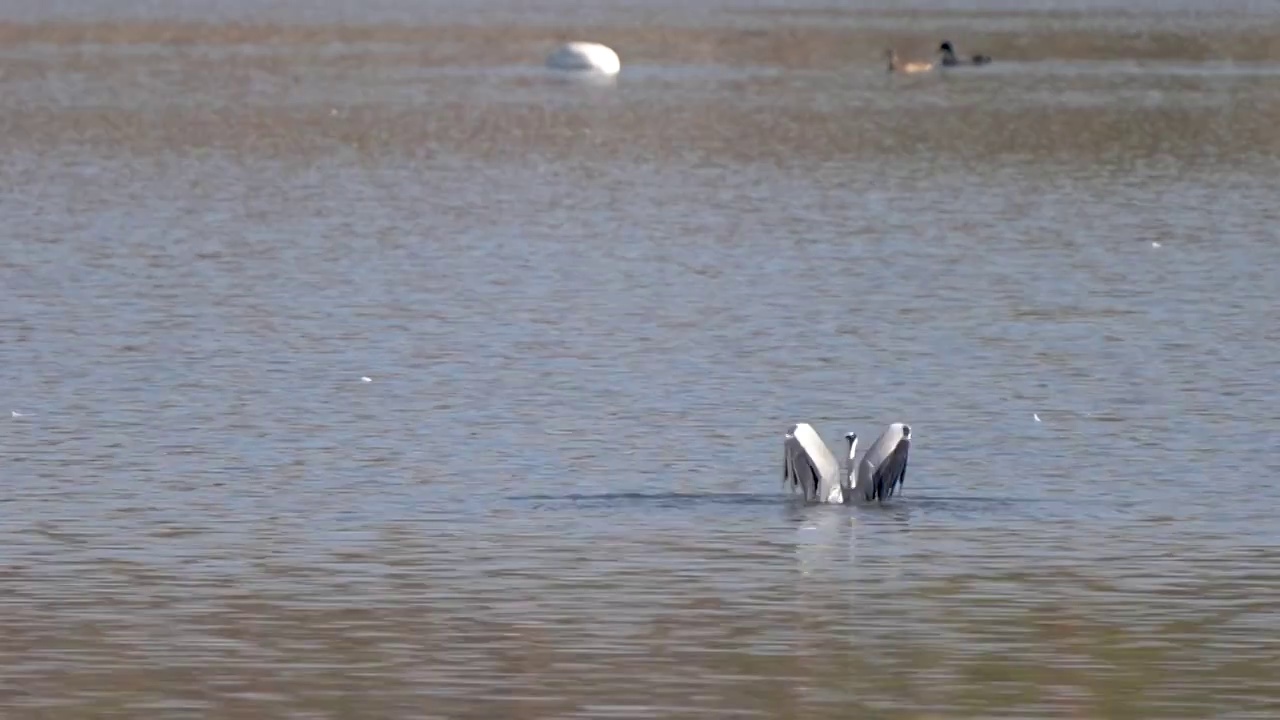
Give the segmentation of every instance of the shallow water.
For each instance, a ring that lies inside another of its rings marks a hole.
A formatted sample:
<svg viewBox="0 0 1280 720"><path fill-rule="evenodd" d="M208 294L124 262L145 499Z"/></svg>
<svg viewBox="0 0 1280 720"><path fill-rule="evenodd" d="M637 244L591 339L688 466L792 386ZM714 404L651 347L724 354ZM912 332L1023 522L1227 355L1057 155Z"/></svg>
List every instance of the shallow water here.
<svg viewBox="0 0 1280 720"><path fill-rule="evenodd" d="M1 478L0 706L6 718L869 717L1273 718L1280 703L1278 621L1278 283L1280 12L1240 1L1207 18L1194 3L1055 5L919 2L889 10L713 3L490 4L372 2L361 17L334 3L174 3L162 11L72 1L43 6L0 2L0 213ZM802 419L834 441L851 428L870 441L888 421L909 421L916 435L904 494L884 508L807 507L781 490L781 434ZM618 47L625 70L614 86L586 87L550 79L538 65L555 41L585 33ZM926 57L942 28L960 47L997 56L982 72L890 79L880 65L883 46Z"/></svg>

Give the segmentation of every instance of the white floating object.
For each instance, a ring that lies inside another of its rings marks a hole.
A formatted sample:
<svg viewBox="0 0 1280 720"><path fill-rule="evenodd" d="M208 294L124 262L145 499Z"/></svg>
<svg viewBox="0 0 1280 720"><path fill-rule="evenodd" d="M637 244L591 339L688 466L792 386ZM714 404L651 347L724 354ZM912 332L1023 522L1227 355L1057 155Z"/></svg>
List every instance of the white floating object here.
<svg viewBox="0 0 1280 720"><path fill-rule="evenodd" d="M371 378L367 376L363 376L360 378L362 382L372 382Z"/></svg>
<svg viewBox="0 0 1280 720"><path fill-rule="evenodd" d="M1162 247L1161 243L1157 242L1158 241L1153 241L1151 244L1153 248L1158 248Z"/></svg>
<svg viewBox="0 0 1280 720"><path fill-rule="evenodd" d="M22 414L15 410L11 410L11 416L14 418L24 417L24 414Z"/></svg>
<svg viewBox="0 0 1280 720"><path fill-rule="evenodd" d="M617 75L620 71L620 59L615 51L602 44L587 42L570 42L561 46L549 55L546 61L547 67L556 70L591 73L610 76Z"/></svg>
<svg viewBox="0 0 1280 720"><path fill-rule="evenodd" d="M1041 422L1041 420L1038 415L1039 414L1033 413L1033 417L1036 423L1037 422Z"/></svg>

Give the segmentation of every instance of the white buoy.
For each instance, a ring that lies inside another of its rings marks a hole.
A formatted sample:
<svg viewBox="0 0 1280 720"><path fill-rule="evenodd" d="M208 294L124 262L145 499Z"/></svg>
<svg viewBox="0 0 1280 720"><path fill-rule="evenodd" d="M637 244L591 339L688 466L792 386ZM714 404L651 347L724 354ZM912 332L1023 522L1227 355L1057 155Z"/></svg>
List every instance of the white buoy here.
<svg viewBox="0 0 1280 720"><path fill-rule="evenodd" d="M617 75L620 71L620 59L615 51L602 44L587 42L570 42L561 46L549 55L546 62L547 67L556 70L589 73L608 76Z"/></svg>

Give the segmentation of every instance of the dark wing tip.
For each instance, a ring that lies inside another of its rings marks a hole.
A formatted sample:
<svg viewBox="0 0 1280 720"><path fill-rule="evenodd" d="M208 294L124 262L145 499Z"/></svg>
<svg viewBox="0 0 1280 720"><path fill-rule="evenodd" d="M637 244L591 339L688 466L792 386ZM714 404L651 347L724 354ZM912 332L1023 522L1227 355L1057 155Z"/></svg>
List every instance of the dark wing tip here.
<svg viewBox="0 0 1280 720"><path fill-rule="evenodd" d="M784 440L784 472L783 483L785 487L789 479L791 483L791 490L799 486L805 494L806 500L810 500L817 497L820 481L820 474L812 459L795 438L793 434L789 433Z"/></svg>
<svg viewBox="0 0 1280 720"><path fill-rule="evenodd" d="M871 499L882 501L892 497L898 486L904 483L911 439L904 437L897 444L889 456L877 469L873 476L872 491Z"/></svg>

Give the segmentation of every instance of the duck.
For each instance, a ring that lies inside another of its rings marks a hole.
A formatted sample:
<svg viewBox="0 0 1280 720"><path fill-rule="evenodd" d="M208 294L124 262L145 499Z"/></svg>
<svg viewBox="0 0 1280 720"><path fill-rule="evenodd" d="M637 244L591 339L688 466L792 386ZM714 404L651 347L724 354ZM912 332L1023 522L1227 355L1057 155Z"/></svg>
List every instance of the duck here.
<svg viewBox="0 0 1280 720"><path fill-rule="evenodd" d="M944 40L939 47L939 52L941 55L941 65L945 67L952 67L970 65L978 66L988 64L992 62L991 56L980 54L976 54L967 59L963 59L957 58L951 42Z"/></svg>
<svg viewBox="0 0 1280 720"><path fill-rule="evenodd" d="M895 50L891 49L886 49L885 54L887 62L887 71L891 73L896 72L911 74L926 72L930 71L933 67L933 63L925 62L911 62L901 63Z"/></svg>

